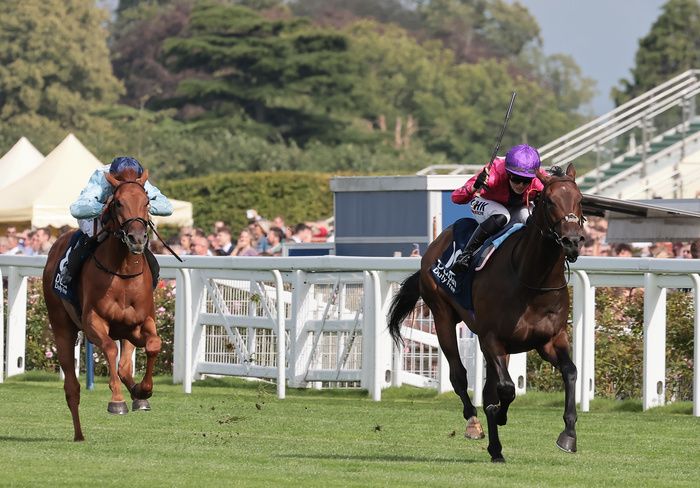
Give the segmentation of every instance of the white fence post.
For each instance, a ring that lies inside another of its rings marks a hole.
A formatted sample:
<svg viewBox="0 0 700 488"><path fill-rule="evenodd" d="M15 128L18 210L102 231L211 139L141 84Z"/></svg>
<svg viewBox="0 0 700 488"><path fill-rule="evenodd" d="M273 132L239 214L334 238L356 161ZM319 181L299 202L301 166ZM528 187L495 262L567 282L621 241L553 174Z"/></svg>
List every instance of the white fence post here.
<svg viewBox="0 0 700 488"><path fill-rule="evenodd" d="M516 395L521 395L526 393L527 377L527 353L520 353L516 354L511 354L508 366L508 372L515 385Z"/></svg>
<svg viewBox="0 0 700 488"><path fill-rule="evenodd" d="M174 320L173 343L173 384L185 383L185 366L187 354L186 348L189 343L187 336L188 325L192 319L191 303L192 299L191 280L191 274L190 270L183 268L179 268L176 277L175 316Z"/></svg>
<svg viewBox="0 0 700 488"><path fill-rule="evenodd" d="M581 411L586 412L590 411L590 400L594 394L595 378L594 374L595 360L595 288L591 286L588 276L583 270L576 270L577 283L581 287L575 287L575 293L573 322L575 343L574 344L574 361L578 370L578 386Z"/></svg>
<svg viewBox="0 0 700 488"><path fill-rule="evenodd" d="M483 404L484 370L484 361L483 352L481 351L479 338L475 335L474 365L475 371L474 377L475 379L473 387L474 391L474 399L473 404L476 406L482 406Z"/></svg>
<svg viewBox="0 0 700 488"><path fill-rule="evenodd" d="M9 268L8 295L8 320L7 343L7 377L24 373L25 369L26 322L27 277L21 275L18 267L13 266Z"/></svg>
<svg viewBox="0 0 700 488"><path fill-rule="evenodd" d="M5 338L4 309L4 287L3 274L0 268L0 383L3 383L4 379L5 346L4 343Z"/></svg>
<svg viewBox="0 0 700 488"><path fill-rule="evenodd" d="M666 289L659 286L657 274L645 273L644 325L643 389L643 409L646 410L653 407L663 405L665 401L665 351Z"/></svg>
<svg viewBox="0 0 700 488"><path fill-rule="evenodd" d="M283 300L283 289L284 285L281 273L277 270L272 271L275 280L276 290L276 324L277 346L276 356L277 370L277 389L278 399L284 399L286 395L286 337L285 314L285 308Z"/></svg>
<svg viewBox="0 0 700 488"><path fill-rule="evenodd" d="M296 270L293 275L292 290L291 316L289 332L290 345L289 346L289 359L288 381L289 387L305 387L306 366L308 363L310 351L304 352L304 348L308 338L308 334L304 326L306 319L307 310L309 305L309 294L311 286L306 280L306 273L300 270Z"/></svg>
<svg viewBox="0 0 700 488"><path fill-rule="evenodd" d="M700 418L700 373L699 369L700 361L700 274L694 273L690 275L694 285L694 356L693 395L693 415Z"/></svg>

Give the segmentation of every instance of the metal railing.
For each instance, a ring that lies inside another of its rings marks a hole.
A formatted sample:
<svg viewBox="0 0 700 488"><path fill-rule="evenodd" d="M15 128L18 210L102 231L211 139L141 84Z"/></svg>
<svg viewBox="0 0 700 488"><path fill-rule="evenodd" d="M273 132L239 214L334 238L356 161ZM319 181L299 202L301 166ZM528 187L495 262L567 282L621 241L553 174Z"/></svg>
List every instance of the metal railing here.
<svg viewBox="0 0 700 488"><path fill-rule="evenodd" d="M381 398L381 389L406 383L449 391L448 368L442 354L437 352L437 339L429 321L403 324L402 333L407 340L423 345L408 351L395 350L386 328L386 315L394 286L419 267L420 258L372 258L331 256L308 258L260 258L186 257L182 265L172 257L160 257L163 279L177 279L173 377L189 393L193 382L201 374L224 374L270 378L277 382L278 396L284 399L286 383L296 386L325 381L358 381L376 401ZM700 417L700 260L582 257L571 266L573 295L573 357L579 372L575 397L585 412L595 393L595 286L644 288L643 407L647 409L665 403L666 288L683 288L694 290L694 307L693 414ZM0 345L5 344L4 357L7 377L24 372L26 321L27 276L40 276L46 257L0 256L0 279L8 277L7 337L4 324L0 321ZM476 341L460 344L464 356L474 357L466 369L475 371L474 385L483 384L483 360ZM247 301L246 306L220 314L211 313L218 307L225 308L237 300ZM211 290L212 283L230 286L238 290L229 295ZM207 351L221 351L221 344L228 344L229 357L207 355ZM249 360L260 351L268 355L261 365ZM481 387L474 392L475 404L481 404ZM460 336L465 340L465 330L460 327ZM421 347L427 354L415 355ZM510 375L518 382L517 372ZM406 362L418 365L406 368ZM265 345L255 342L272 340Z"/></svg>

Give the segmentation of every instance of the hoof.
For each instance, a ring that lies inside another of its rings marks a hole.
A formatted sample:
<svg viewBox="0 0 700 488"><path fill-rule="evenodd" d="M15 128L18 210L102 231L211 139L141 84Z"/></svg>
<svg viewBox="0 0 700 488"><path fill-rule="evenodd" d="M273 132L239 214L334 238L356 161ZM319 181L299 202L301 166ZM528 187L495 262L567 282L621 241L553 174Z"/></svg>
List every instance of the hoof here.
<svg viewBox="0 0 700 488"><path fill-rule="evenodd" d="M492 463L505 463L505 459L501 456L502 457L496 457L491 459Z"/></svg>
<svg viewBox="0 0 700 488"><path fill-rule="evenodd" d="M128 413L128 408L126 402L122 401L123 402L109 402L107 411L111 414L116 415L124 415Z"/></svg>
<svg viewBox="0 0 700 488"><path fill-rule="evenodd" d="M559 435L556 444L562 451L571 453L575 453L577 449L576 446L576 438L568 435L563 432Z"/></svg>
<svg viewBox="0 0 700 488"><path fill-rule="evenodd" d="M135 399L137 400L133 400L132 407L132 411L150 411L151 409L149 401L145 399Z"/></svg>
<svg viewBox="0 0 700 488"><path fill-rule="evenodd" d="M485 438L485 435L482 426L476 417L471 417L467 424L465 434L464 433L465 438L476 440Z"/></svg>
<svg viewBox="0 0 700 488"><path fill-rule="evenodd" d="M152 391L144 391L141 387L141 385L137 383L130 390L131 395L133 400L140 399L149 399L152 395Z"/></svg>

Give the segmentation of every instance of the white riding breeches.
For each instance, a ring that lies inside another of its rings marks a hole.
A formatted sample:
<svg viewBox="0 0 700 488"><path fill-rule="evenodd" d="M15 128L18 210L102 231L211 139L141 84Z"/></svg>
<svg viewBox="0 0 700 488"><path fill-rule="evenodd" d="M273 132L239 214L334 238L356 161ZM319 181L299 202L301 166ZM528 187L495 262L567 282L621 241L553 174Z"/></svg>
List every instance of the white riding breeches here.
<svg viewBox="0 0 700 488"><path fill-rule="evenodd" d="M102 226L99 218L93 219L78 219L78 223L80 230L86 234L91 237L95 234L95 225L97 231L101 230Z"/></svg>
<svg viewBox="0 0 700 488"><path fill-rule="evenodd" d="M511 223L525 223L530 214L531 209L524 205L515 206L510 209L500 203L479 197L475 197L470 203L472 212L476 221L480 224L493 215L502 215L506 217L506 224Z"/></svg>

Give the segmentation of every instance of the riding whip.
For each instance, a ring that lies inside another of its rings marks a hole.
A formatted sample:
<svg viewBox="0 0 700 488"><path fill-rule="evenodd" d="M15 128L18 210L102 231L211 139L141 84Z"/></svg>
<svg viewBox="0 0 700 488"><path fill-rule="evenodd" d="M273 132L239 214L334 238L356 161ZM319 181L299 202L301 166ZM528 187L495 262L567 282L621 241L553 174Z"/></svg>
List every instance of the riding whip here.
<svg viewBox="0 0 700 488"><path fill-rule="evenodd" d="M490 161L486 169L487 176L494 161L497 156L506 128L512 112L516 96L516 91L514 90L511 95L511 98L505 116L504 121L499 134L496 141L496 144L492 153Z"/></svg>

